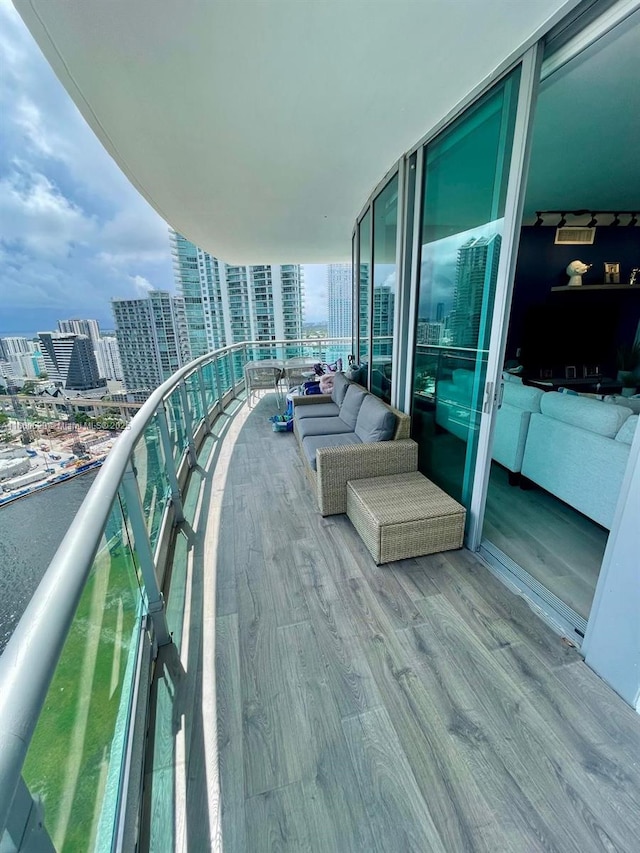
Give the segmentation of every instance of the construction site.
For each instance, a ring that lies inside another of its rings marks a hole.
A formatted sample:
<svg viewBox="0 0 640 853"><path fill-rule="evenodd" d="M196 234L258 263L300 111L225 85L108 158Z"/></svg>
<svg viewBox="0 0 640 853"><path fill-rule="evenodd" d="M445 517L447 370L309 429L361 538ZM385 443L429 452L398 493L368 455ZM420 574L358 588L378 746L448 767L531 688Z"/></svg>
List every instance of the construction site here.
<svg viewBox="0 0 640 853"><path fill-rule="evenodd" d="M0 506L71 478L101 465L119 435L127 426L139 404L118 403L88 400L68 401L18 395L0 397Z"/></svg>

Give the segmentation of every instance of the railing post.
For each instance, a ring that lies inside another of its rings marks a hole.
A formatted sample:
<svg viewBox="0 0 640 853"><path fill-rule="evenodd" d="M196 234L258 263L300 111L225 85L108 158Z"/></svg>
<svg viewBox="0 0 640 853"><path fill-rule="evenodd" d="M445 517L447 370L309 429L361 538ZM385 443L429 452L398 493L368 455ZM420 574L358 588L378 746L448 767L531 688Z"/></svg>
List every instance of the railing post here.
<svg viewBox="0 0 640 853"><path fill-rule="evenodd" d="M33 798L23 778L20 777L12 802L6 825L6 834L9 840L0 833L0 850L5 851L33 851L33 853L55 853L55 849L44 823L43 807L40 801Z"/></svg>
<svg viewBox="0 0 640 853"><path fill-rule="evenodd" d="M209 431L208 405L204 380L202 373L202 368L198 366L197 373L200 393L203 413L203 419L208 431Z"/></svg>
<svg viewBox="0 0 640 853"><path fill-rule="evenodd" d="M233 397L235 397L235 370L233 360L233 354L231 350L228 350L227 353L229 369L230 382L231 390Z"/></svg>
<svg viewBox="0 0 640 853"><path fill-rule="evenodd" d="M250 360L248 352L248 347L246 341L242 347L243 356L244 356L243 370L243 374L244 390L246 391L247 382L246 379L246 374L245 367L249 360Z"/></svg>
<svg viewBox="0 0 640 853"><path fill-rule="evenodd" d="M247 392L248 385L247 378L246 366L249 362L253 360L253 347L250 354L249 348L246 342L245 342L242 348L243 359L242 372L242 380L243 388L244 392ZM247 399L248 402L248 396Z"/></svg>
<svg viewBox="0 0 640 853"><path fill-rule="evenodd" d="M185 427L187 434L188 458L190 467L195 467L197 463L197 459L194 440L193 422L189 406L188 395L186 385L186 380L182 380L179 385L179 390L184 413Z"/></svg>
<svg viewBox="0 0 640 853"><path fill-rule="evenodd" d="M222 412L222 399L220 379L218 373L218 359L216 355L210 363L213 374L214 390L218 412Z"/></svg>
<svg viewBox="0 0 640 853"><path fill-rule="evenodd" d="M164 455L165 467L170 487L171 499L174 509L176 523L180 523L184 520L184 516L181 491L179 487L171 440L168 427L166 411L164 403L157 409L157 418Z"/></svg>
<svg viewBox="0 0 640 853"><path fill-rule="evenodd" d="M158 586L156 569L148 533L136 477L131 460L129 460L122 482L126 503L127 513L131 522L136 554L137 554L145 588L149 614L153 622L155 635L158 646L167 645L172 641L166 620L164 597Z"/></svg>

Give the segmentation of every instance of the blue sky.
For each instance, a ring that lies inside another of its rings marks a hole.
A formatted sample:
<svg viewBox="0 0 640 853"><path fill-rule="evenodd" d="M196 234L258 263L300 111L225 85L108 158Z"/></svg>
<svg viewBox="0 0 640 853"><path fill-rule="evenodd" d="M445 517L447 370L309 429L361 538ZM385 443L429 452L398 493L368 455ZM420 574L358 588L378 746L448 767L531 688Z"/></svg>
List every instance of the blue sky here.
<svg viewBox="0 0 640 853"><path fill-rule="evenodd" d="M92 133L38 49L9 0L0 0L0 206L0 334L30 333L55 327L58 319L69 317L93 317L105 328L113 327L109 299L139 296L151 287L174 290L167 226L126 179ZM305 266L307 320L326 318L326 266L320 265Z"/></svg>

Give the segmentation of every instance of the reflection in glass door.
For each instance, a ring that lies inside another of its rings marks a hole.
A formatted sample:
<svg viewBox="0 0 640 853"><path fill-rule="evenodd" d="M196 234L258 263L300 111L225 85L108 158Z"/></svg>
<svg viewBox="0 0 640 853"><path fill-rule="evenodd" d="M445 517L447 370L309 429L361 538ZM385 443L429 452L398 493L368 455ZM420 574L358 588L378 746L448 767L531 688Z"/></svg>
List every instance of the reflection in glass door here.
<svg viewBox="0 0 640 853"><path fill-rule="evenodd" d="M362 383L367 385L367 378L369 359L370 305L371 242L371 213L369 209L361 221L359 227L359 306L358 310L359 324L359 349L358 354L359 362L363 367L361 379Z"/></svg>
<svg viewBox="0 0 640 853"><path fill-rule="evenodd" d="M468 508L470 504L478 436L484 393L488 350L503 223L505 201L518 94L520 70L515 70L426 147L425 155L420 273L414 366L412 430L420 449L420 469Z"/></svg>
<svg viewBox="0 0 640 853"><path fill-rule="evenodd" d="M395 304L397 289L396 254L398 204L398 175L396 174L373 202L373 259L372 358L371 391L389 404L391 400L391 389L393 373L392 357Z"/></svg>

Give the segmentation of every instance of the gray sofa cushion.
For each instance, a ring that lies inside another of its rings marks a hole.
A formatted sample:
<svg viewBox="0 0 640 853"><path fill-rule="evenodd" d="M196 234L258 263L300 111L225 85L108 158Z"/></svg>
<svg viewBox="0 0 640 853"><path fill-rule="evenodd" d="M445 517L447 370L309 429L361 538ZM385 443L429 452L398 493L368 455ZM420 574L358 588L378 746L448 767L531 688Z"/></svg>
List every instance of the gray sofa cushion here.
<svg viewBox="0 0 640 853"><path fill-rule="evenodd" d="M339 408L343 404L344 398L349 387L349 383L341 372L334 375L334 383L331 395L333 401Z"/></svg>
<svg viewBox="0 0 640 853"><path fill-rule="evenodd" d="M313 470L317 470L316 459L316 451L321 448L326 447L333 447L360 444L360 439L352 432L336 435L326 435L308 436L302 440L302 448L309 463Z"/></svg>
<svg viewBox="0 0 640 853"><path fill-rule="evenodd" d="M360 409L366 396L369 396L367 391L352 384L349 384L340 411L340 417L346 423L350 430L354 430Z"/></svg>
<svg viewBox="0 0 640 853"><path fill-rule="evenodd" d="M335 435L353 432L340 417L320 417L318 418L305 418L299 421L296 428L301 439L303 439L308 436L325 435Z"/></svg>
<svg viewBox="0 0 640 853"><path fill-rule="evenodd" d="M373 395L367 394L360 407L354 431L363 443L370 443L389 440L393 437L396 424L395 415L387 409L385 405Z"/></svg>
<svg viewBox="0 0 640 853"><path fill-rule="evenodd" d="M299 421L303 419L323 417L334 417L338 415L340 410L338 405L332 402L325 402L321 403L317 403L298 405L294 406L294 418Z"/></svg>

